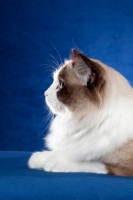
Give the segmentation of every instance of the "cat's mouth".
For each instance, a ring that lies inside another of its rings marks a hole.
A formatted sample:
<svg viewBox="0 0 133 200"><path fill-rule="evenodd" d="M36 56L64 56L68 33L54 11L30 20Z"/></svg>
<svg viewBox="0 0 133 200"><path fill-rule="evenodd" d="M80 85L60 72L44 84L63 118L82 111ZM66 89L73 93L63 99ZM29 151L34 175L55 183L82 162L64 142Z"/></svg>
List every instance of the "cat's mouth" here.
<svg viewBox="0 0 133 200"><path fill-rule="evenodd" d="M58 97L57 99L57 94L51 95L50 96L50 92L49 95L45 95L45 99L46 103L54 115L55 114L59 114L64 113L65 109L65 104L62 103L64 102L59 101ZM52 92L51 94L53 94ZM67 98L69 98L68 96Z"/></svg>

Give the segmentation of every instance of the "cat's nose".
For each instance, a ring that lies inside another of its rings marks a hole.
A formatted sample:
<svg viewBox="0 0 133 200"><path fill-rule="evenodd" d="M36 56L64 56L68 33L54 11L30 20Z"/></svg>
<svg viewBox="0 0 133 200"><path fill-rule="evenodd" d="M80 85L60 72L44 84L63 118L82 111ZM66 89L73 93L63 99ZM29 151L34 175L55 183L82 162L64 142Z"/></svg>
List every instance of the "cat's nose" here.
<svg viewBox="0 0 133 200"><path fill-rule="evenodd" d="M49 95L48 94L47 92L44 92L44 95L45 97Z"/></svg>

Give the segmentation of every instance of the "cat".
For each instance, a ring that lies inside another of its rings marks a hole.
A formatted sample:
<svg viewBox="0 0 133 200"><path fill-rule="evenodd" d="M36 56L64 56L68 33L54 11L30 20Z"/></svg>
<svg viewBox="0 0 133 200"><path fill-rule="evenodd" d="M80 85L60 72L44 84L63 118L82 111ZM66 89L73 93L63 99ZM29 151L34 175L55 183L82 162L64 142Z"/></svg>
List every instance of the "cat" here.
<svg viewBox="0 0 133 200"><path fill-rule="evenodd" d="M46 90L45 95L46 103L50 109L56 116L51 123L49 134L46 136L45 141L49 151L36 152L32 154L28 162L29 168L42 169L49 172L86 172L102 174L109 174L121 176L133 176L133 90L128 82L119 72L97 60L89 58L81 52L75 49L71 49L71 57L69 60L65 60L64 64L55 71L53 75L54 80L51 86Z"/></svg>

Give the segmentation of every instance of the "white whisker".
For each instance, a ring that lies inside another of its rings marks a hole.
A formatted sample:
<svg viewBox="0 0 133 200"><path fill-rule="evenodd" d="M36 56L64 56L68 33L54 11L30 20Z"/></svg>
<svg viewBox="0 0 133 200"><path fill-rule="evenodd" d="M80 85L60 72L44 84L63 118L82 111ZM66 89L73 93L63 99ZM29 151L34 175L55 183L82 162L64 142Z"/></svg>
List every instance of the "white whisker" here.
<svg viewBox="0 0 133 200"><path fill-rule="evenodd" d="M60 55L58 51L55 46L51 43L52 47L53 46L57 53L59 57L61 64L63 63Z"/></svg>
<svg viewBox="0 0 133 200"><path fill-rule="evenodd" d="M53 56L50 54L50 55L57 65L58 67L59 63L58 60Z"/></svg>

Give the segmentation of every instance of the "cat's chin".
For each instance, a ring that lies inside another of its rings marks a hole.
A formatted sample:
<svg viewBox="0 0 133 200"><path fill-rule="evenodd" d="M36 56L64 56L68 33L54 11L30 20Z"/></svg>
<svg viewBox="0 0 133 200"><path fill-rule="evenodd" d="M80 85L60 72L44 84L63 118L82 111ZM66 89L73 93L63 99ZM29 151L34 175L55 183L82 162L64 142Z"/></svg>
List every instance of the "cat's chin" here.
<svg viewBox="0 0 133 200"><path fill-rule="evenodd" d="M55 115L61 115L66 114L66 110L62 108L63 109L57 109L50 106L49 107L50 111Z"/></svg>
<svg viewBox="0 0 133 200"><path fill-rule="evenodd" d="M50 103L52 102L48 100L48 98L45 99L47 105L52 113L56 115L59 115L67 113L66 112L65 106L60 102L55 102L55 104L52 103L54 102Z"/></svg>
<svg viewBox="0 0 133 200"><path fill-rule="evenodd" d="M64 111L50 111L55 115L63 115L67 112Z"/></svg>

